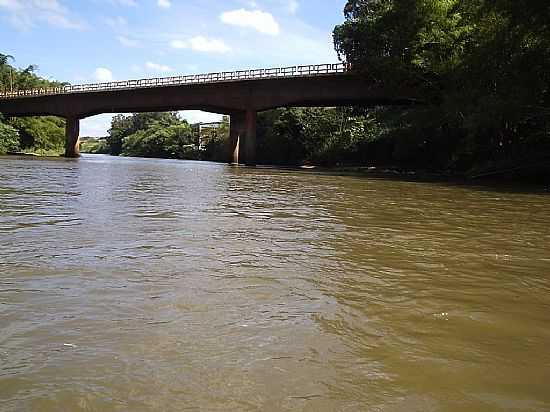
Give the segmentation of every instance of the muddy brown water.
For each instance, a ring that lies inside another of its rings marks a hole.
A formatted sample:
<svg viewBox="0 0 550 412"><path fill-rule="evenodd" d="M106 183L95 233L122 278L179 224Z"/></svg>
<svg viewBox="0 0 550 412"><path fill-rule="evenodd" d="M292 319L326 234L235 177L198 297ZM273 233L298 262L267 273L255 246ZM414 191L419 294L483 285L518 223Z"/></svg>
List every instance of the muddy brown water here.
<svg viewBox="0 0 550 412"><path fill-rule="evenodd" d="M209 163L86 156L77 161L0 158L0 411L546 411L550 410L550 196L545 193L527 193L481 188L264 169L238 168Z"/></svg>

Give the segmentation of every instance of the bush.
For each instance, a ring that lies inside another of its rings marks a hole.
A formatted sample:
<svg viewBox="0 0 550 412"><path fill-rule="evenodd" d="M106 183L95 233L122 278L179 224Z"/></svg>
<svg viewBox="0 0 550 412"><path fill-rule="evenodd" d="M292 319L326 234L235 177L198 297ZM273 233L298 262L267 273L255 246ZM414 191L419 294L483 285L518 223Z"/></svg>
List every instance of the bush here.
<svg viewBox="0 0 550 412"><path fill-rule="evenodd" d="M50 116L38 117L18 118L12 121L11 125L19 130L20 144L21 149L40 151L57 151L62 152L65 144L65 121L61 118Z"/></svg>
<svg viewBox="0 0 550 412"><path fill-rule="evenodd" d="M155 124L146 129L140 130L124 138L122 148L122 155L127 156L161 158L192 159L198 159L198 152L195 144L192 129L186 122L166 127L160 124Z"/></svg>
<svg viewBox="0 0 550 412"><path fill-rule="evenodd" d="M97 139L91 139L86 141L82 142L81 147L81 153L100 154L109 154L109 148L105 140Z"/></svg>
<svg viewBox="0 0 550 412"><path fill-rule="evenodd" d="M16 129L10 126L0 122L0 154L5 154L9 152L15 152L20 149L19 144L19 135Z"/></svg>

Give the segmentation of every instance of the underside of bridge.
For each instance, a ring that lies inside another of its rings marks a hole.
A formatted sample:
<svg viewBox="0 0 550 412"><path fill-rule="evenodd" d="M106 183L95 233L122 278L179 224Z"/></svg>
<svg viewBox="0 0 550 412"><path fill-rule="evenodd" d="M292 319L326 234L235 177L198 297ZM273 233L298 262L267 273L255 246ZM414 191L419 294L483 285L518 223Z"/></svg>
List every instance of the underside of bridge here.
<svg viewBox="0 0 550 412"><path fill-rule="evenodd" d="M66 118L66 157L79 157L79 120L84 118L103 113L117 113L192 110L201 110L230 115L230 145L228 162L254 165L256 161L256 120L258 112L280 107L335 106L361 105L365 106L413 104L419 102L409 90L391 88L379 83L373 83L362 77L348 74L336 74L314 77L302 77L233 81L201 84L163 86L131 89L91 91L7 99L0 100L0 112L10 117L51 115Z"/></svg>

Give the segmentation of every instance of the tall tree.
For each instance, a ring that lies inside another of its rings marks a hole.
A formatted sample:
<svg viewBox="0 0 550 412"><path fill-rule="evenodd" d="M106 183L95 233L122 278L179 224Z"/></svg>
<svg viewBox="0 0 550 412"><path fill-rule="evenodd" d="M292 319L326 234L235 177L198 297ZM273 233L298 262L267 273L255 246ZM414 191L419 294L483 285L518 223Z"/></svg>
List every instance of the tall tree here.
<svg viewBox="0 0 550 412"><path fill-rule="evenodd" d="M424 93L429 101L438 103L430 108L409 110L408 129L417 133L419 125L428 140L437 139L453 131L456 150L449 161L455 162L459 158L470 166L483 162L521 162L530 158L550 155L549 111L550 57L550 9L544 0L349 0L344 8L345 22L335 28L334 37L336 49L341 57L374 81L389 84L412 84Z"/></svg>

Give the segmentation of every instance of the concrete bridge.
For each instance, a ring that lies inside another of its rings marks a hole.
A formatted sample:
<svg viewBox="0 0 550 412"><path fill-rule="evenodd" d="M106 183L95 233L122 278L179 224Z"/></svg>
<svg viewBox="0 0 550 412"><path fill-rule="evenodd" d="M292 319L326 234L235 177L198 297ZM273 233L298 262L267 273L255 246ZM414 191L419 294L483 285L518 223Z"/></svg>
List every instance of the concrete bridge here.
<svg viewBox="0 0 550 412"><path fill-rule="evenodd" d="M254 165L256 161L256 118L258 112L281 107L369 105L400 104L410 104L416 101L415 97L406 91L397 92L379 83L371 82L351 71L345 63L250 70L104 83L66 86L53 88L0 93L0 112L9 117L51 115L66 118L66 157L79 157L79 119L103 113L118 113L193 110L201 110L230 115L230 162Z"/></svg>

